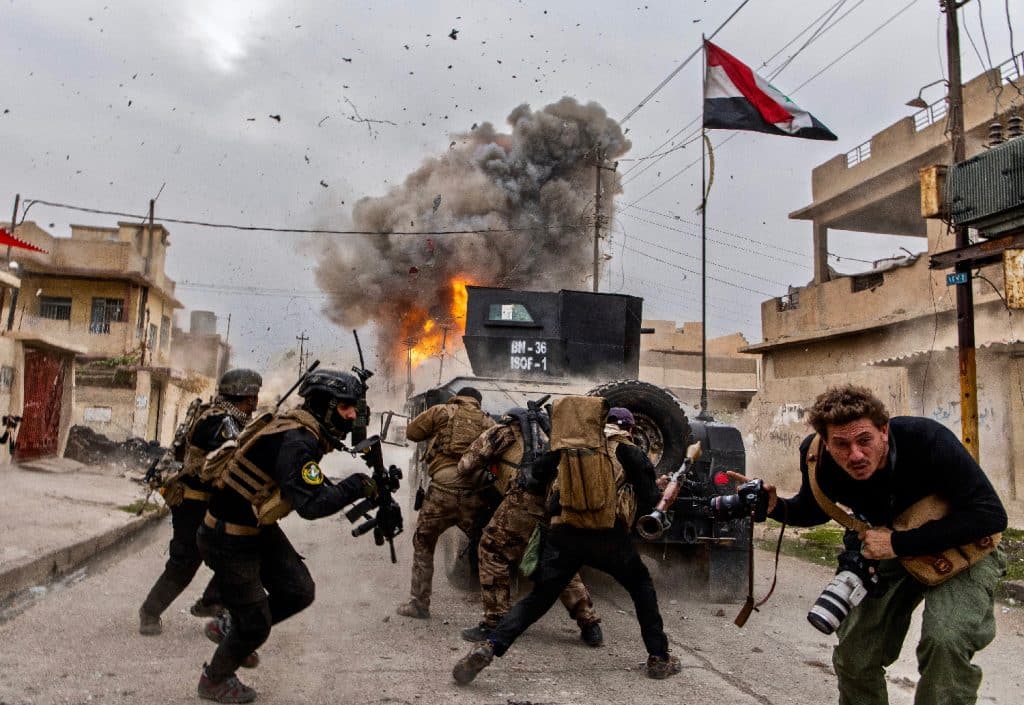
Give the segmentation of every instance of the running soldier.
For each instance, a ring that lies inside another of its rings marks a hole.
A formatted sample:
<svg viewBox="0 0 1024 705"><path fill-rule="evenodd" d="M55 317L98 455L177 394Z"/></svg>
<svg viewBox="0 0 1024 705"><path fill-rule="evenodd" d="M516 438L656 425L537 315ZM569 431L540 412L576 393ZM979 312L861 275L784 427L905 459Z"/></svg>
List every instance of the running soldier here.
<svg viewBox="0 0 1024 705"><path fill-rule="evenodd" d="M157 579L139 610L140 635L159 635L162 630L161 615L192 581L202 562L196 542L196 532L202 522L212 490L209 484L200 480L198 472L207 453L236 437L241 429L251 418L256 406L262 378L256 371L245 369L234 369L225 373L219 381L217 395L212 404L203 405L196 398L194 410L178 430L170 451L176 461L182 463L181 470L164 483L160 491L171 510L173 531L164 572ZM191 614L198 617L216 616L222 611L220 594L212 577L203 594L190 608Z"/></svg>
<svg viewBox="0 0 1024 705"><path fill-rule="evenodd" d="M481 478L480 483L490 483L504 498L483 532L479 547L479 575L484 616L479 625L462 630L462 638L472 642L483 641L511 608L511 585L516 566L522 560L534 530L545 530L550 518L545 505L548 484L533 482L531 473L521 471L548 449L549 420L545 411L511 408L500 423L486 430L470 447L459 462L459 472L462 477ZM596 648L603 643L603 633L588 590L577 572L558 598L579 626L581 640Z"/></svg>
<svg viewBox="0 0 1024 705"><path fill-rule="evenodd" d="M403 616L422 619L428 618L432 585L434 554L439 537L450 527L456 526L472 539L479 529L481 515L489 510L489 505L470 481L459 474L457 466L462 455L484 430L494 425L494 421L480 409L482 397L479 391L471 387L463 387L449 402L432 406L414 418L407 427L406 437L413 442L430 441L422 459L427 463L430 483L419 512L413 542L414 550L410 599L398 606L397 613Z"/></svg>

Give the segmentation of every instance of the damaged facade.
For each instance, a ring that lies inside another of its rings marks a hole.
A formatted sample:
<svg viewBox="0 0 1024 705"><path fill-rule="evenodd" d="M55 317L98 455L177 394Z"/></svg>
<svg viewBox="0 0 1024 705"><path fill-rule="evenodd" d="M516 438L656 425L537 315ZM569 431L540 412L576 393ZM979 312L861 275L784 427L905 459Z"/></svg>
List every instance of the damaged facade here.
<svg viewBox="0 0 1024 705"><path fill-rule="evenodd" d="M116 441L134 437L170 443L176 422L194 396L207 396L212 388L212 379L171 365L172 315L182 305L175 297L175 284L164 272L169 236L164 226L122 222L116 227L71 226L71 238L56 238L30 221L18 226L16 235L48 252L19 252L20 290L8 333L16 339L44 339L78 352L69 381L73 380L73 394L67 406L69 425L81 424Z"/></svg>
<svg viewBox="0 0 1024 705"><path fill-rule="evenodd" d="M942 221L922 218L918 169L950 161L943 100L898 121L847 154L841 154L815 168L812 177L813 202L789 217L813 222L814 280L805 286L792 288L788 295L762 303L763 342L744 349L762 356L763 383L744 421L752 470L788 489L797 486L796 446L809 431L802 412L827 385L849 381L864 384L880 395L894 415L909 414L933 418L960 435L959 387L955 290L947 285L944 271L930 271L928 257L915 254L879 262L863 273L838 275L827 265L830 230L919 237L928 255L955 248L953 231ZM1024 321L1003 305L1000 292L1004 289L1002 264L985 266L972 281L974 294L981 463L1013 517L1024 517L1024 337ZM964 107L968 157L985 149L989 124L1020 113L1024 105L1024 80L1010 61L964 84Z"/></svg>

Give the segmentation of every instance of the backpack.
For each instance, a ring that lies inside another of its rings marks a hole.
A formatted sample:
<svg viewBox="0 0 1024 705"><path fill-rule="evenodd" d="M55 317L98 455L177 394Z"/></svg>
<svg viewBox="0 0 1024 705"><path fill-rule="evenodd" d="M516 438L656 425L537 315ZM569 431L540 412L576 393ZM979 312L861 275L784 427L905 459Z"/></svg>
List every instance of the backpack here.
<svg viewBox="0 0 1024 705"><path fill-rule="evenodd" d="M622 522L628 532L632 530L636 520L637 504L634 488L627 480L624 469L616 457L616 450L620 444L635 445L630 438L629 434L615 426L605 426L605 434L608 441L609 454L613 462L616 486L616 518Z"/></svg>
<svg viewBox="0 0 1024 705"><path fill-rule="evenodd" d="M553 406L550 445L552 451L560 451L557 479L561 508L561 522L581 529L606 529L614 527L616 522L617 495L614 463L609 453L604 427L608 409L607 402L600 397L568 396L556 401Z"/></svg>
<svg viewBox="0 0 1024 705"><path fill-rule="evenodd" d="M449 403L449 418L446 427L439 431L437 444L434 452L458 458L467 451L471 444L487 427L487 414L474 405L459 403Z"/></svg>

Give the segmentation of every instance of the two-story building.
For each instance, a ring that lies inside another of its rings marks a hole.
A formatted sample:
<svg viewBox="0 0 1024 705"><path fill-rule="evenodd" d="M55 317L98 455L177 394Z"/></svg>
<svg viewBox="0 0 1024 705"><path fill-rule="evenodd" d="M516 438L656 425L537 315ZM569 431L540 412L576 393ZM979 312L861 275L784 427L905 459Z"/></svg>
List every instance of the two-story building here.
<svg viewBox="0 0 1024 705"><path fill-rule="evenodd" d="M802 412L827 385L851 380L866 385L881 395L893 413L933 417L960 435L960 420L955 291L945 282L945 272L929 270L929 255L955 248L954 234L944 222L922 218L919 169L934 164L949 164L951 152L945 125L945 97L877 133L861 145L814 168L812 175L812 203L790 214L790 218L812 222L814 247L814 280L805 286L793 287L788 295L761 304L763 342L744 349L761 355L763 382L744 421L752 470L787 487L795 483L796 446L808 431ZM981 463L1013 515L1024 516L1024 373L1020 365L1024 346L1024 321L1002 304L1003 274L1001 264L984 267L972 281L974 294ZM1024 108L1024 81L1018 71L1021 56L964 84L964 113L968 157L985 149L992 121L1006 121ZM828 265L828 243L848 232L920 237L920 252L879 262L857 274L837 275Z"/></svg>
<svg viewBox="0 0 1024 705"><path fill-rule="evenodd" d="M175 419L194 396L210 393L211 379L186 372L171 365L172 312L183 305L175 298L175 284L164 271L170 233L161 225L120 222L117 227L71 226L71 238L54 237L30 221L18 226L18 236L48 252L19 254L20 292L11 322L12 335L40 336L83 351L76 360L75 391L70 423L86 425L114 440L136 437L168 443L173 436Z"/></svg>
<svg viewBox="0 0 1024 705"><path fill-rule="evenodd" d="M702 322L687 322L678 327L674 321L660 320L645 320L642 325L649 332L641 337L639 379L671 390L679 399L699 409L702 381ZM740 332L707 340L707 381L709 410L716 419L723 420L745 410L758 388L759 359L738 351L748 346L748 342Z"/></svg>

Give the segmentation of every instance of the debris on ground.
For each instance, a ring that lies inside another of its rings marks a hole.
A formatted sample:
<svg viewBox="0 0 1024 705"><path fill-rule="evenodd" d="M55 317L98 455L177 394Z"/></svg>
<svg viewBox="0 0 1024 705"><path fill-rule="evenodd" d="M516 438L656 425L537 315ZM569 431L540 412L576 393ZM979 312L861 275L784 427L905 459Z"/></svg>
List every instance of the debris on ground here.
<svg viewBox="0 0 1024 705"><path fill-rule="evenodd" d="M156 441L148 441L135 437L119 442L114 441L86 426L76 424L70 430L65 457L89 465L104 465L117 467L127 472L145 472L154 461L163 455L164 451Z"/></svg>

